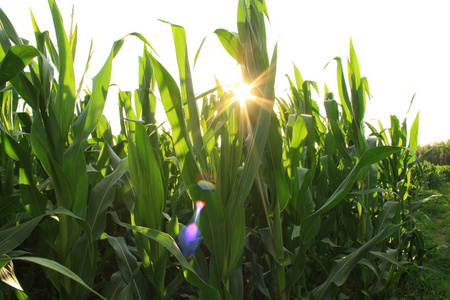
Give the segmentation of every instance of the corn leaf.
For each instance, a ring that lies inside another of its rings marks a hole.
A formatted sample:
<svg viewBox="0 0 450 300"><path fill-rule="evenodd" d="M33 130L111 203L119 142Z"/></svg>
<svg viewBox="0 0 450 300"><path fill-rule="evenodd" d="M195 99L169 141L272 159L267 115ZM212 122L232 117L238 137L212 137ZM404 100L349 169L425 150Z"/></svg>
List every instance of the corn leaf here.
<svg viewBox="0 0 450 300"><path fill-rule="evenodd" d="M36 48L32 46L26 45L21 45L19 46L11 46L8 50L5 56L0 63L0 85L2 85L14 77L22 71L32 60L36 56L40 55Z"/></svg>
<svg viewBox="0 0 450 300"><path fill-rule="evenodd" d="M118 267L126 283L130 285L132 289L133 293L137 299L146 299L145 291L146 284L143 275L139 272L141 263L140 264L130 251L127 246L123 237L114 237L107 234L106 235L109 245L114 249L118 263ZM137 275L134 274L138 271Z"/></svg>
<svg viewBox="0 0 450 300"><path fill-rule="evenodd" d="M193 149L197 159L197 161L200 165L202 171L207 173L208 169L205 155L202 150L203 146L203 142L201 134L197 104L195 98L190 68L188 58L188 54L186 42L186 36L184 28L176 25L171 24L177 57L177 60L180 79L181 94L184 105L185 118L188 132L192 140Z"/></svg>
<svg viewBox="0 0 450 300"><path fill-rule="evenodd" d="M107 285L103 291L103 295L108 299L114 300L125 299L123 298L119 298L119 294L124 290L125 290L128 285L126 283L120 271L118 271L113 274L112 275ZM130 294L132 298L132 290L130 286Z"/></svg>
<svg viewBox="0 0 450 300"><path fill-rule="evenodd" d="M152 56L152 64L154 68L156 79L161 96L162 102L172 129L172 134L174 142L174 146L177 156L183 181L191 199L196 200L201 199L206 203L205 208L201 214L199 227L206 242L213 253L213 261L217 261L217 266L223 268L225 265L224 261L226 258L226 219L225 210L221 202L217 201L212 192L206 192L201 190L197 185L196 179L201 174L199 168L194 159L194 153L184 120L181 97L180 92L173 78L161 64Z"/></svg>
<svg viewBox="0 0 450 300"><path fill-rule="evenodd" d="M185 270L184 274L187 280L194 285L200 288L201 292L200 293L202 299L221 299L220 295L216 289L209 285L200 278L193 268L189 263L181 252L177 245L175 241L171 236L166 233L156 230L150 228L146 228L141 226L135 226L120 222L115 214L113 217L114 221L121 226L132 230L155 241L163 246L171 253L172 253Z"/></svg>
<svg viewBox="0 0 450 300"><path fill-rule="evenodd" d="M382 210L377 219L377 221L375 229L375 233L379 233L392 223L393 217L397 214L398 210L398 202L390 201L386 201L383 206Z"/></svg>
<svg viewBox="0 0 450 300"><path fill-rule="evenodd" d="M383 230L359 248L354 251L350 254L338 260L336 265L332 269L326 281L321 285L313 290L312 292L316 300L317 299L326 299L333 295L332 291L337 287L341 286L346 280L350 274L355 265L360 261L362 257L372 249L376 244L390 236L393 233L401 226L399 225L391 225Z"/></svg>
<svg viewBox="0 0 450 300"><path fill-rule="evenodd" d="M42 219L44 215L40 216L32 219L26 222L16 226L9 228L0 228L0 256L14 249L18 246L27 238Z"/></svg>
<svg viewBox="0 0 450 300"><path fill-rule="evenodd" d="M312 238L318 231L320 226L318 226L321 214L325 213L337 205L345 197L352 187L362 169L387 157L401 150L401 147L387 146L386 146L369 149L363 154L361 158L343 182L342 182L338 188L323 205L310 216L303 220L301 229L302 235L306 239Z"/></svg>
<svg viewBox="0 0 450 300"><path fill-rule="evenodd" d="M240 43L237 34L229 32L228 30L224 29L218 29L213 32L218 36L218 37L222 45L227 52L236 60L238 64L243 64L245 60L244 55L244 49Z"/></svg>
<svg viewBox="0 0 450 300"><path fill-rule="evenodd" d="M110 174L100 181L92 190L90 194L91 203L88 208L88 220L92 227L92 231L93 239L98 240L105 229L106 225L106 212L107 208L111 205L114 198L116 184L129 169L128 159L123 159L120 163L118 167Z"/></svg>
<svg viewBox="0 0 450 300"><path fill-rule="evenodd" d="M151 146L144 126L140 123L136 123L136 141L129 139L129 146L130 172L132 185L135 190L136 198L134 213L136 220L136 224L155 229L160 230L161 226L162 214L164 210L165 203L160 162L157 161L157 157L154 150Z"/></svg>
<svg viewBox="0 0 450 300"><path fill-rule="evenodd" d="M74 74L72 54L61 16L58 8L56 4L53 0L48 0L51 11L57 39L58 43L59 57L59 76L58 89L55 101L55 113L58 119L63 137L67 135L72 122L75 103L75 78Z"/></svg>
<svg viewBox="0 0 450 300"><path fill-rule="evenodd" d="M101 299L105 299L104 297L90 287L76 274L66 267L62 265L55 261L46 258L36 257L17 257L12 260L16 260L35 263L44 267L55 271L73 280L87 289L96 295Z"/></svg>
<svg viewBox="0 0 450 300"><path fill-rule="evenodd" d="M122 45L122 41L120 40L115 42L109 56L104 65L97 75L93 79L93 86L88 105L74 123L73 126L74 136L75 134L74 144L78 145L85 141L94 130L99 122L103 112L111 77L112 63L114 57L120 49Z"/></svg>
<svg viewBox="0 0 450 300"><path fill-rule="evenodd" d="M10 135L4 126L0 122L0 127L3 147L4 151L13 159L21 163L20 176L20 184L23 203L32 216L36 217L44 213L47 200L37 189L35 180L33 174L33 170L31 158L31 153L21 145Z"/></svg>
<svg viewBox="0 0 450 300"><path fill-rule="evenodd" d="M16 45L22 45L24 44L22 39L20 38L12 24L2 9L0 7L0 31L5 31L6 34L9 39ZM4 52L5 51L9 50L5 47L5 41L2 41L1 44L3 48Z"/></svg>

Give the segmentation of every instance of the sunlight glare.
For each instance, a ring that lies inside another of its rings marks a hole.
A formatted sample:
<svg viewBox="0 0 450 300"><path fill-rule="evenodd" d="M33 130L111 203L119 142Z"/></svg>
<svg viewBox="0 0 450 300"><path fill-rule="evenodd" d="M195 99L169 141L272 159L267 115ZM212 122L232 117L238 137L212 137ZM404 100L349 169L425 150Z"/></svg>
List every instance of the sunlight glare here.
<svg viewBox="0 0 450 300"><path fill-rule="evenodd" d="M243 82L239 82L235 87L230 90L234 93L233 100L234 101L239 101L241 107L245 107L245 104L246 100L252 99L256 97L252 94L253 85L249 85Z"/></svg>

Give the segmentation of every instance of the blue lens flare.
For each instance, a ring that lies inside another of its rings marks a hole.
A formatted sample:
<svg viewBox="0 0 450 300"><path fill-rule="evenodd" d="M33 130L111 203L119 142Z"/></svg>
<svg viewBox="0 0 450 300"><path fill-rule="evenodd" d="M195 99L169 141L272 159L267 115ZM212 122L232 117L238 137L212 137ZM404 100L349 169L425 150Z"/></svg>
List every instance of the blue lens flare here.
<svg viewBox="0 0 450 300"><path fill-rule="evenodd" d="M184 236L187 242L191 243L195 241L199 234L197 225L194 222L186 227L186 229L184 233Z"/></svg>
<svg viewBox="0 0 450 300"><path fill-rule="evenodd" d="M202 209L204 208L205 204L203 201L196 201L196 209L194 217L193 216L194 221L187 226L180 224L180 230L178 235L176 239L176 242L182 253L185 257L189 258L194 255L200 243L202 237L200 232L198 226L197 227L198 218Z"/></svg>
<svg viewBox="0 0 450 300"><path fill-rule="evenodd" d="M188 226L180 225L180 231L176 239L176 242L182 253L188 259L194 255L200 243L202 237L198 230L197 224L191 224Z"/></svg>

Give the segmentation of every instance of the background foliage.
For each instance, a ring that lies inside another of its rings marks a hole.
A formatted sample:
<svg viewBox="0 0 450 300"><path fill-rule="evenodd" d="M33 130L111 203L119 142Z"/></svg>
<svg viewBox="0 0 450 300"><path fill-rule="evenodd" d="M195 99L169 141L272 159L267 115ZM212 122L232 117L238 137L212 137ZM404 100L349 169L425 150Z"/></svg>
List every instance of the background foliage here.
<svg viewBox="0 0 450 300"><path fill-rule="evenodd" d="M435 165L439 165L443 166L446 165L450 165L450 140L445 141L447 142L441 141L443 142L436 142L431 144L427 144L422 146L418 146L417 153L418 156L422 156L426 153L430 153L428 155L427 161ZM434 149L431 151L429 150Z"/></svg>

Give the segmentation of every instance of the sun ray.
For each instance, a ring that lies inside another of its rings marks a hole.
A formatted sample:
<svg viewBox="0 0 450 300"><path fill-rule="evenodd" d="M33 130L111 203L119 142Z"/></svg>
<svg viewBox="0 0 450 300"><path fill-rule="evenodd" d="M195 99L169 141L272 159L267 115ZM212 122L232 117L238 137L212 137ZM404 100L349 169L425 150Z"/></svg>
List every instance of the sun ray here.
<svg viewBox="0 0 450 300"><path fill-rule="evenodd" d="M252 93L253 87L254 89L253 84L249 85L243 82L239 82L236 86L231 89L231 90L234 94L232 101L239 101L241 108L245 107L246 100L250 100L255 98L255 97Z"/></svg>

